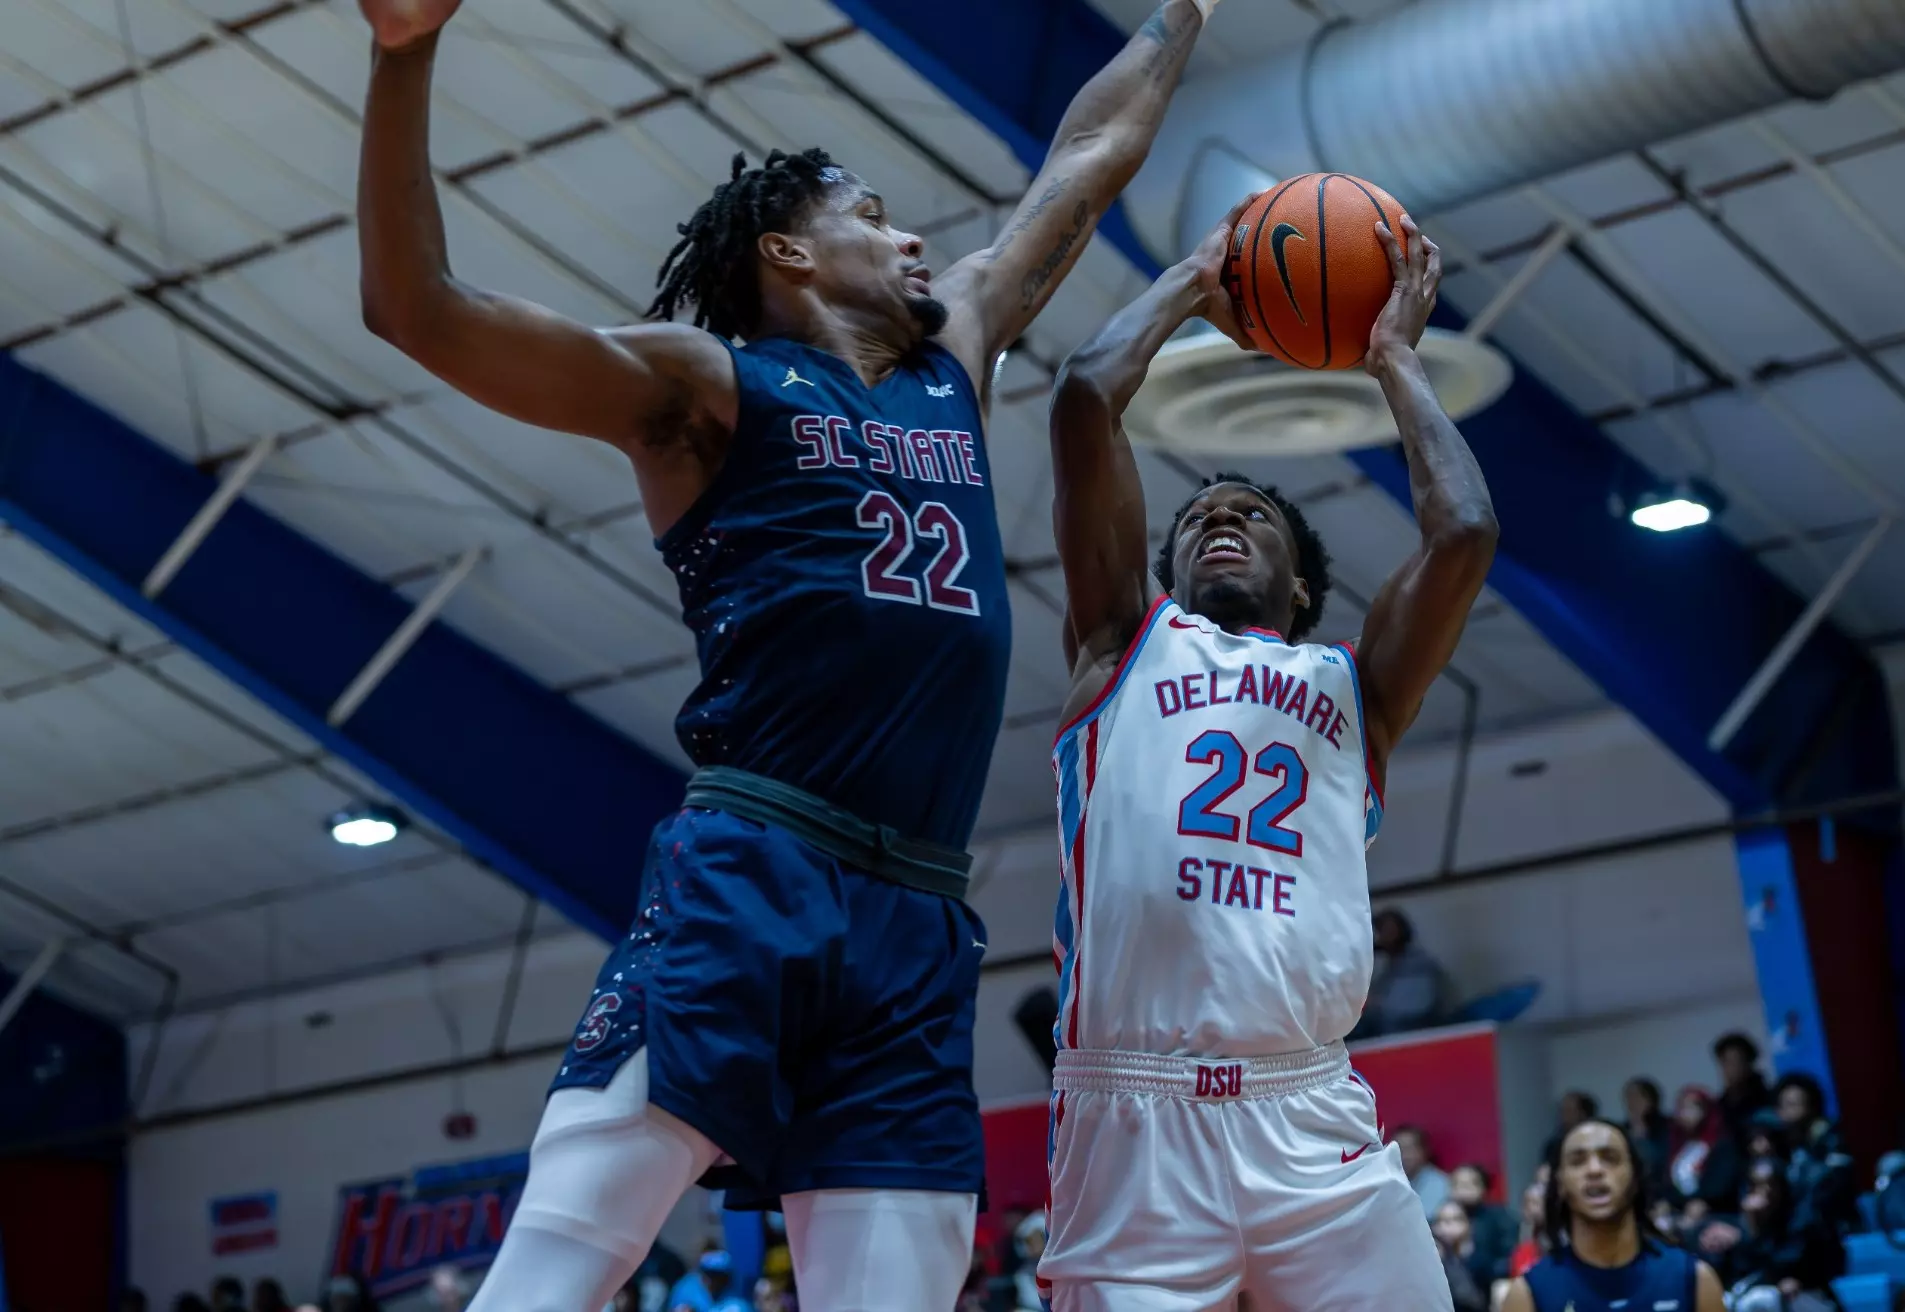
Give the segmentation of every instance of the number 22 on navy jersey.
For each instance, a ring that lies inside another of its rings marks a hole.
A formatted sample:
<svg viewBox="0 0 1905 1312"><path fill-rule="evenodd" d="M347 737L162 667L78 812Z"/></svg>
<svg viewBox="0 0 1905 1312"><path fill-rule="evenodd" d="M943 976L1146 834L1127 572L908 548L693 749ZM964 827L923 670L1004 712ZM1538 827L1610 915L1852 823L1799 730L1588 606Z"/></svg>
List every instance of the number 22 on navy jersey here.
<svg viewBox="0 0 1905 1312"><path fill-rule="evenodd" d="M961 364L930 342L871 388L842 360L798 343L771 338L734 351L741 410L727 462L706 495L660 543L681 591L684 618L696 635L702 678L677 719L677 736L696 764L727 764L780 779L913 837L964 847L976 819L1002 711L1011 640L1003 558L977 395Z"/></svg>

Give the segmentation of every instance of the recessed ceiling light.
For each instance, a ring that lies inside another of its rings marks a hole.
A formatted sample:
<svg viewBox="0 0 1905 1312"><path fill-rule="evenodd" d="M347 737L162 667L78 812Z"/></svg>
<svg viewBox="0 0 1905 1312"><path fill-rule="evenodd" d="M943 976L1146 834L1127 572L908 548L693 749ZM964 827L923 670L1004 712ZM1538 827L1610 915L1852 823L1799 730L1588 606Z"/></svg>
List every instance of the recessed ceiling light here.
<svg viewBox="0 0 1905 1312"><path fill-rule="evenodd" d="M1687 481L1658 487L1642 495L1631 508L1628 518L1637 526L1661 533L1673 532L1708 523L1720 507L1720 499L1713 489L1697 480Z"/></svg>
<svg viewBox="0 0 1905 1312"><path fill-rule="evenodd" d="M394 840L407 825L405 817L394 808L373 804L363 804L334 813L327 821L332 838L340 844L358 847L376 846Z"/></svg>

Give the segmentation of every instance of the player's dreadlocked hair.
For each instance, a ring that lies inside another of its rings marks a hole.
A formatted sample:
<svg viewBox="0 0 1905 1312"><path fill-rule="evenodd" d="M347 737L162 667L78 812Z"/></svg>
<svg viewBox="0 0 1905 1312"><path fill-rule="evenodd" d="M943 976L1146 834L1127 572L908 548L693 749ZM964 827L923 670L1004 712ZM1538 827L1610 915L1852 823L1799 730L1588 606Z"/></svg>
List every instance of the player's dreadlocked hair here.
<svg viewBox="0 0 1905 1312"><path fill-rule="evenodd" d="M1632 1178L1627 1204L1634 1214L1639 1236L1644 1243L1673 1244L1673 1240L1656 1228L1653 1219L1653 1202L1646 1172L1626 1126L1592 1115L1580 1123L1604 1126L1615 1133L1625 1146ZM1571 1244L1571 1212L1563 1196L1561 1181L1563 1152L1567 1138L1581 1125L1577 1125L1566 1134L1555 1136L1547 1154L1548 1177L1544 1197L1543 1228L1551 1252L1560 1252Z"/></svg>
<svg viewBox="0 0 1905 1312"><path fill-rule="evenodd" d="M1292 643L1301 641L1319 623L1331 585L1330 558L1321 539L1296 504L1283 496L1276 487L1259 484L1242 474L1220 471L1198 488L1174 513L1169 532L1157 555L1154 571L1166 593L1174 588L1173 557L1179 528L1190 506L1210 488L1222 484L1238 484L1254 488L1279 509L1290 529L1296 545L1294 568L1307 585L1309 602L1295 610L1287 638Z"/></svg>
<svg viewBox="0 0 1905 1312"><path fill-rule="evenodd" d="M759 168L749 169L743 154L733 156L731 181L717 187L712 195L677 232L682 238L669 254L656 278L660 292L647 317L671 321L685 304L695 305L694 325L731 340L757 328L761 309L755 248L762 234L785 230L803 209L843 176L825 151L815 148L791 156L775 149Z"/></svg>

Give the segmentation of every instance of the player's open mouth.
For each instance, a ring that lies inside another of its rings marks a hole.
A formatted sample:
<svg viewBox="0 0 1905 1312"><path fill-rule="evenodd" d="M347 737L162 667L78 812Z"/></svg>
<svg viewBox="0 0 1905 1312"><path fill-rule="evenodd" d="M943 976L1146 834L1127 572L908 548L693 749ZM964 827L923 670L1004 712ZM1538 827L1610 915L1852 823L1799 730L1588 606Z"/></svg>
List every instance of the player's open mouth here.
<svg viewBox="0 0 1905 1312"><path fill-rule="evenodd" d="M1240 535L1226 531L1211 534L1200 546L1197 557L1198 562L1215 561L1243 561L1248 559L1249 548Z"/></svg>
<svg viewBox="0 0 1905 1312"><path fill-rule="evenodd" d="M907 271L904 277L908 292L918 295L930 295L931 273L929 269L922 267Z"/></svg>
<svg viewBox="0 0 1905 1312"><path fill-rule="evenodd" d="M1582 1187L1582 1197L1584 1201L1593 1204L1605 1203L1613 1197L1613 1191L1606 1186L1591 1185Z"/></svg>

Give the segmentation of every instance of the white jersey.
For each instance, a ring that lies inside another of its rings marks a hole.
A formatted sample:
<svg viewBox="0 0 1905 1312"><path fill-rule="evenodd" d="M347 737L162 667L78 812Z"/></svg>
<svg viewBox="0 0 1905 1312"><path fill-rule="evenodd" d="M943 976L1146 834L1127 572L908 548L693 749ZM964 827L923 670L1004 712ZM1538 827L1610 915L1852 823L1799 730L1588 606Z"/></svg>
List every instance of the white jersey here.
<svg viewBox="0 0 1905 1312"><path fill-rule="evenodd" d="M1058 736L1054 752L1064 872L1054 934L1060 974L1059 1048L1247 1058L1309 1049L1342 1039L1357 1022L1367 996L1373 956L1365 851L1381 823L1380 795L1369 775L1356 659L1351 646L1291 645L1266 629L1233 636L1202 617L1188 615L1167 597L1156 602L1105 691Z"/></svg>

